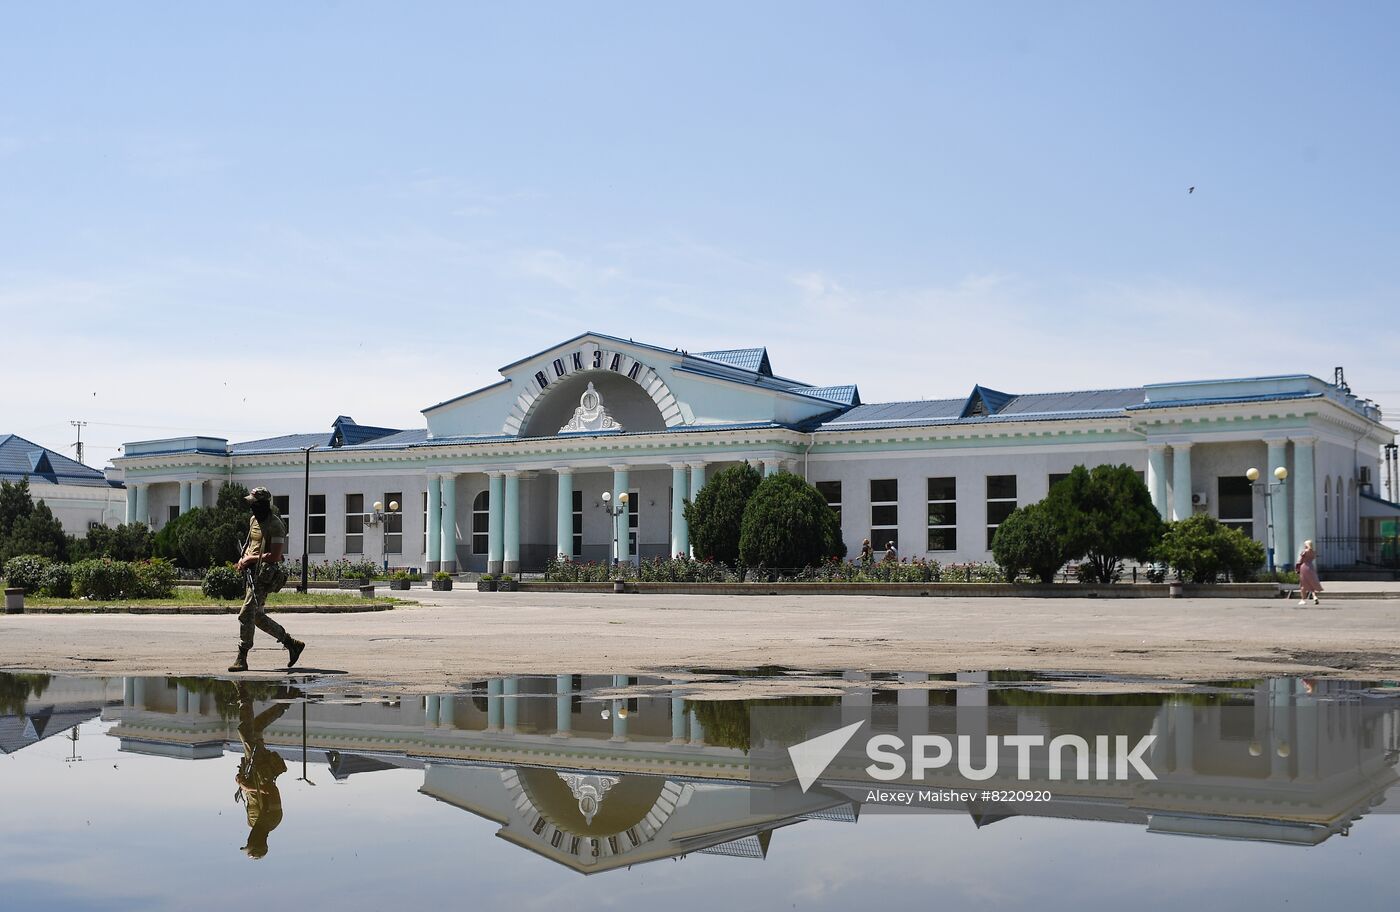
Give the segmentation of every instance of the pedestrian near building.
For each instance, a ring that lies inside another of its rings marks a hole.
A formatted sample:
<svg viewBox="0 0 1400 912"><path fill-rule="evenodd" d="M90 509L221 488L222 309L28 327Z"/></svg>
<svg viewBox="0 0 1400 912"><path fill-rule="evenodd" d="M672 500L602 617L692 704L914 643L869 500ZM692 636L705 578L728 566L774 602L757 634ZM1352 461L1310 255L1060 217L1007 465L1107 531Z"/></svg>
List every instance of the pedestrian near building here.
<svg viewBox="0 0 1400 912"><path fill-rule="evenodd" d="M294 667L305 647L304 643L291 637L280 624L268 617L265 606L268 594L281 586L278 580L286 544L286 530L280 518L272 508L271 493L266 487L256 487L244 499L252 508L247 539L242 556L236 566L245 576L246 598L239 614L240 640L237 660L229 668L230 673L248 670L247 658L253 643L255 626L274 638L289 651L288 668Z"/></svg>
<svg viewBox="0 0 1400 912"><path fill-rule="evenodd" d="M873 550L869 538L863 540L859 557L858 559L861 566L869 566L873 561Z"/></svg>
<svg viewBox="0 0 1400 912"><path fill-rule="evenodd" d="M1306 605L1309 597L1315 605L1319 603L1318 594L1322 588L1315 566L1316 554L1312 540L1306 540L1298 557L1296 563L1299 580L1299 592L1300 598L1299 605Z"/></svg>
<svg viewBox="0 0 1400 912"><path fill-rule="evenodd" d="M886 562L897 562L899 558L895 541L891 540L887 542L884 555L882 560Z"/></svg>

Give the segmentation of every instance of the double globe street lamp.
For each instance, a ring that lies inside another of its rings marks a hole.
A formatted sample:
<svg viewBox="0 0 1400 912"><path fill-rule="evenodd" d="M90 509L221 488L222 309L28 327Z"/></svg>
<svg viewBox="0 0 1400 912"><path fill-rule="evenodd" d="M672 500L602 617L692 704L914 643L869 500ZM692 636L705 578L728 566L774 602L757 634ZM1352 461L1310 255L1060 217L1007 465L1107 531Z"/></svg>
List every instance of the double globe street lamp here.
<svg viewBox="0 0 1400 912"><path fill-rule="evenodd" d="M1273 471L1274 482L1260 481L1261 473L1256 467L1249 468L1245 474L1250 483L1252 489L1261 491L1265 499L1266 511L1266 546L1268 561L1268 568L1271 574L1275 571L1275 535L1272 504L1272 497L1276 488L1283 488L1289 473L1285 466L1278 466Z"/></svg>
<svg viewBox="0 0 1400 912"><path fill-rule="evenodd" d="M399 511L400 505L397 501L390 501L388 514L385 512L383 502L375 501L372 506L372 512L365 516L366 522L371 526L383 525L383 531L381 538L381 552L384 571L388 570L387 542L385 540L388 534L386 521L391 514L395 514Z"/></svg>
<svg viewBox="0 0 1400 912"><path fill-rule="evenodd" d="M612 519L613 533L613 544L612 559L614 567L618 564L620 555L618 550L619 538L619 518L628 511L629 494L625 492L620 493L618 497L618 505L612 506L612 496L610 492L604 491L601 496L604 509Z"/></svg>

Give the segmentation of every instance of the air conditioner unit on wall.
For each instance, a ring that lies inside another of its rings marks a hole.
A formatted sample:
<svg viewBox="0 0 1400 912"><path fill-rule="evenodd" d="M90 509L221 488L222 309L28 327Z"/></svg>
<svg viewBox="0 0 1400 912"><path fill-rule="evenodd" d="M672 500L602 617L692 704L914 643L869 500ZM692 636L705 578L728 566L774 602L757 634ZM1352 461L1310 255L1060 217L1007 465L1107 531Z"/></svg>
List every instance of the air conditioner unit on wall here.
<svg viewBox="0 0 1400 912"><path fill-rule="evenodd" d="M1193 491L1191 498L1193 507L1205 507L1208 503L1208 493L1205 491Z"/></svg>

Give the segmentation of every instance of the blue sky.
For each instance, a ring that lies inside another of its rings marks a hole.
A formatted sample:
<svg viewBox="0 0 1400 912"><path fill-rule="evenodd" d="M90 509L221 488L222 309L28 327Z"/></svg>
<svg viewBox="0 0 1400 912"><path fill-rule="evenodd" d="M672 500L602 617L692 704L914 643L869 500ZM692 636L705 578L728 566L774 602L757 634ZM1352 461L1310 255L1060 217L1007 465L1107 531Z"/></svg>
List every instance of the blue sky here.
<svg viewBox="0 0 1400 912"><path fill-rule="evenodd" d="M1400 200L1400 8L1390 4L1048 3L350 4L12 4L0 11L0 309L7 337L1 428L59 448L71 439L70 418L89 419L90 463L110 458L121 441L199 431L237 439L324 428L341 412L367 423L421 427L417 409L492 381L499 366L587 329L693 350L767 344L777 371L816 383L858 382L866 401L963 395L975 382L1014 393L1301 370L1327 377L1341 363L1354 389L1400 412L1395 313Z"/></svg>

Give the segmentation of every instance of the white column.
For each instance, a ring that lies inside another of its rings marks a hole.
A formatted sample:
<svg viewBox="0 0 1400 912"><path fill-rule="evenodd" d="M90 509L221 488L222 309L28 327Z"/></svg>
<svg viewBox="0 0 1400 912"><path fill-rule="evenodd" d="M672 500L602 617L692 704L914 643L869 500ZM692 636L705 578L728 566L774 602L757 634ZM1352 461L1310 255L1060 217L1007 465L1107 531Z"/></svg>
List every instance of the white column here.
<svg viewBox="0 0 1400 912"><path fill-rule="evenodd" d="M1168 489L1166 467L1166 445L1159 443L1149 443L1147 447L1148 451L1148 460L1147 483L1153 504L1163 519L1169 519L1171 514L1167 493Z"/></svg>
<svg viewBox="0 0 1400 912"><path fill-rule="evenodd" d="M148 491L149 485L144 483L136 486L136 521L149 526L151 525L148 503Z"/></svg>
<svg viewBox="0 0 1400 912"><path fill-rule="evenodd" d="M456 474L446 474L441 477L442 494L440 534L440 570L451 573L456 571L457 557L456 512Z"/></svg>
<svg viewBox="0 0 1400 912"><path fill-rule="evenodd" d="M556 694L556 725L554 736L562 738L570 736L572 727L572 698L573 688L571 674L558 674L556 678L555 690Z"/></svg>
<svg viewBox="0 0 1400 912"><path fill-rule="evenodd" d="M573 553L573 470L568 467L557 467L556 471L558 484L556 530L556 554L561 558L571 558Z"/></svg>
<svg viewBox="0 0 1400 912"><path fill-rule="evenodd" d="M136 522L138 514L137 509L137 485L128 483L126 487L126 503L125 524L131 524Z"/></svg>
<svg viewBox="0 0 1400 912"><path fill-rule="evenodd" d="M499 731L502 724L502 701L503 683L501 678L493 678L488 680L487 687L487 731Z"/></svg>
<svg viewBox="0 0 1400 912"><path fill-rule="evenodd" d="M519 691L519 678L515 676L506 677L503 683L503 702L504 732L509 733L515 733L518 727L519 705L518 695Z"/></svg>
<svg viewBox="0 0 1400 912"><path fill-rule="evenodd" d="M191 482L190 497L190 509L202 509L204 506L204 490L205 484L203 480L195 480Z"/></svg>
<svg viewBox="0 0 1400 912"><path fill-rule="evenodd" d="M625 463L609 466L614 472L612 510L620 510L620 515L613 518L616 541L616 557L619 563L630 562L628 535L629 506L622 502L621 496L629 490L629 471Z"/></svg>
<svg viewBox="0 0 1400 912"><path fill-rule="evenodd" d="M762 473L764 478L777 474L780 470L780 464L778 459L774 457L769 457L762 460Z"/></svg>
<svg viewBox="0 0 1400 912"><path fill-rule="evenodd" d="M518 572L520 563L520 472L513 470L504 472L503 537L503 573L514 574Z"/></svg>
<svg viewBox="0 0 1400 912"><path fill-rule="evenodd" d="M670 556L686 555L688 551L688 528L684 514L684 508L687 495L687 467L682 463L672 463L671 532Z"/></svg>
<svg viewBox="0 0 1400 912"><path fill-rule="evenodd" d="M1287 468L1286 456L1287 438L1274 438L1264 440L1267 446L1268 460L1264 481L1273 487L1267 489L1272 492L1265 510L1272 510L1274 534L1274 565L1280 569L1293 564L1291 513L1289 499L1291 480L1286 480L1281 486L1273 474L1278 467Z"/></svg>
<svg viewBox="0 0 1400 912"><path fill-rule="evenodd" d="M1193 444L1187 442L1172 444L1173 456L1173 484L1172 489L1173 511L1173 519L1178 520L1189 518L1192 514L1192 479L1190 450Z"/></svg>
<svg viewBox="0 0 1400 912"><path fill-rule="evenodd" d="M189 512L191 504L191 484L188 480L180 482L179 497L179 514L183 515Z"/></svg>
<svg viewBox="0 0 1400 912"><path fill-rule="evenodd" d="M427 572L432 573L440 570L441 544L441 478L437 475L428 475L427 480L427 506L426 525L427 535L426 558Z"/></svg>
<svg viewBox="0 0 1400 912"><path fill-rule="evenodd" d="M1316 546L1315 518L1316 513L1315 460L1314 445L1317 438L1311 435L1302 435L1290 438L1294 446L1294 472L1291 478L1293 490L1293 543L1299 551L1304 541L1313 540Z"/></svg>
<svg viewBox="0 0 1400 912"><path fill-rule="evenodd" d="M487 572L497 574L502 572L504 549L503 524L504 477L501 472L488 472L488 551Z"/></svg>

